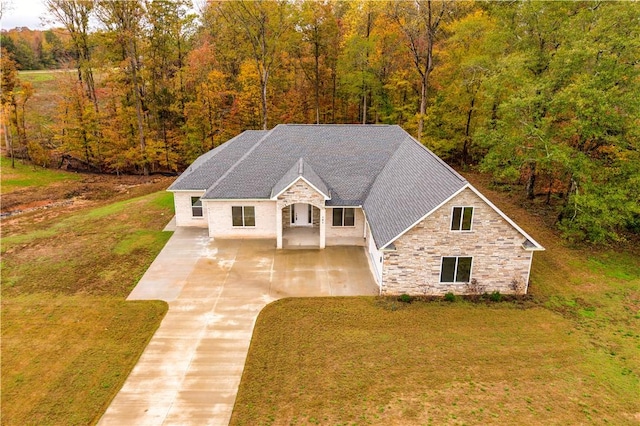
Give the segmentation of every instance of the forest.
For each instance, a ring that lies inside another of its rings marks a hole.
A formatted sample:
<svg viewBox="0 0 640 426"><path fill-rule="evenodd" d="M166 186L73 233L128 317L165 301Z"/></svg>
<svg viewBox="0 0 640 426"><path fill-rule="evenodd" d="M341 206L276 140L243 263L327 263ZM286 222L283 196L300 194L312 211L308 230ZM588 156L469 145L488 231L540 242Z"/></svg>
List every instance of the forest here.
<svg viewBox="0 0 640 426"><path fill-rule="evenodd" d="M472 168L491 175L495 186L523 192L554 210L557 226L569 240L599 243L623 241L640 230L640 5L636 2L577 1L573 2L513 1L502 2L430 0L388 1L346 0L208 1L197 14L188 0L44 0L55 29L38 32L21 29L2 32L1 76L2 132L6 155L47 167L59 167L65 160L89 171L105 173L178 173L200 155L247 129L269 129L280 123L383 123L400 125L431 150L461 171ZM48 114L36 113L33 84L21 77L20 69L70 69L57 75L55 105Z"/></svg>

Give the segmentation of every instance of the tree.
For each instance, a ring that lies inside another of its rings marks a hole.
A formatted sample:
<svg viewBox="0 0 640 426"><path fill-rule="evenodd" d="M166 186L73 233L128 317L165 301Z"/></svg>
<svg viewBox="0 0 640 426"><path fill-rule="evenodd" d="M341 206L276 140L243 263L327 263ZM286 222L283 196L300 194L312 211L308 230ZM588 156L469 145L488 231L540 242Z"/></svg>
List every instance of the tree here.
<svg viewBox="0 0 640 426"><path fill-rule="evenodd" d="M93 74L92 57L92 48L90 40L90 20L93 15L95 2L94 0L45 0L45 4L48 10L54 17L56 21L61 23L70 34L71 38L78 76L78 80L85 89L88 97L94 105L96 112L99 108L95 88L95 82Z"/></svg>
<svg viewBox="0 0 640 426"><path fill-rule="evenodd" d="M221 2L216 4L212 3L210 7L215 7L246 44L249 51L248 55L252 58L258 75L260 84L261 116L262 126L264 130L268 129L268 83L282 48L284 34L289 28L289 2L282 0L273 1L259 0L251 1L239 0L232 2Z"/></svg>
<svg viewBox="0 0 640 426"><path fill-rule="evenodd" d="M3 46L0 49L0 101L2 109L2 129L6 146L9 151L11 158L11 166L15 169L15 158L13 140L9 126L9 115L11 111L17 108L17 104L14 90L19 84L17 69L17 65L7 50Z"/></svg>
<svg viewBox="0 0 640 426"><path fill-rule="evenodd" d="M487 79L497 72L496 65L506 48L504 33L499 30L497 21L482 10L476 10L444 26L449 36L437 49L442 65L435 69L432 74L434 86L447 89L439 91L428 111L429 122L426 124L428 144L440 155L458 161L464 165L475 162L472 156L473 138L476 128L481 126L491 113L491 99L487 97Z"/></svg>
<svg viewBox="0 0 640 426"><path fill-rule="evenodd" d="M412 59L415 71L420 75L420 102L418 119L417 140L422 140L429 85L429 77L434 68L434 58L433 54L434 46L441 33L441 26L452 12L453 2L446 1L418 0L395 2L391 14L404 37Z"/></svg>
<svg viewBox="0 0 640 426"><path fill-rule="evenodd" d="M331 3L311 2L301 2L298 7L295 28L300 37L300 42L293 45L301 67L306 78L313 86L315 117L316 124L320 124L321 120L320 105L321 92L323 88L323 82L327 80L326 71L326 64L329 60L331 50L337 49L336 44L331 42L336 38L338 29Z"/></svg>
<svg viewBox="0 0 640 426"><path fill-rule="evenodd" d="M98 4L98 16L115 37L116 42L121 48L123 59L123 65L129 77L129 92L133 97L137 127L140 157L139 162L144 175L149 175L149 161L147 156L145 123L143 102L144 92L144 83L140 77L141 63L141 58L138 46L141 40L142 28L142 22L145 14L145 10L140 0L120 1L115 2L106 0L100 0Z"/></svg>

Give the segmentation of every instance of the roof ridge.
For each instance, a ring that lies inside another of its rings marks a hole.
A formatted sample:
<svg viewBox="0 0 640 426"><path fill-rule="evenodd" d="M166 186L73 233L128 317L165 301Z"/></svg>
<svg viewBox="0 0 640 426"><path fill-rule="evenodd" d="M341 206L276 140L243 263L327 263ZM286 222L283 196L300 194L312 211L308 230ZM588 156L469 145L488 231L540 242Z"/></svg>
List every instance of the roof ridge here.
<svg viewBox="0 0 640 426"><path fill-rule="evenodd" d="M398 147L394 150L393 154L389 156L384 166L380 171L367 190L362 203L364 209L365 204L368 204L368 200L371 192L387 169L392 161L394 159L405 144L413 142L426 151L428 155L436 160L451 174L462 182L468 184L467 180L459 174L450 166L426 147L420 143L407 132L405 131L406 135L404 139L399 143ZM377 243L376 235L372 226L371 231L375 242Z"/></svg>
<svg viewBox="0 0 640 426"><path fill-rule="evenodd" d="M380 123L365 124L359 123L325 123L321 124L305 123L282 123L276 126L289 126L291 127L296 126L321 127L387 127L398 126L396 125Z"/></svg>
<svg viewBox="0 0 640 426"><path fill-rule="evenodd" d="M223 151L235 140L241 135L246 132L244 131L209 151L205 152L193 161L185 171L181 173L176 180L172 183L168 189L171 189L175 184L194 173L201 167L212 159L216 157L219 153ZM211 154L205 159L199 164L194 169L194 166L200 158L205 156Z"/></svg>
<svg viewBox="0 0 640 426"><path fill-rule="evenodd" d="M270 130L264 135L244 154L230 167L225 171L222 176L215 181L210 187L206 189L205 194L209 192L219 184L223 180L243 161L265 140L265 138L269 136L274 130L277 126Z"/></svg>
<svg viewBox="0 0 640 426"><path fill-rule="evenodd" d="M366 202L369 196L372 189L378 181L383 173L390 163L392 158L396 156L399 149L407 138L411 136L407 134L403 140L402 140L398 146L393 152L393 154L388 157L384 165L371 184L367 189L366 193L362 201L363 207Z"/></svg>

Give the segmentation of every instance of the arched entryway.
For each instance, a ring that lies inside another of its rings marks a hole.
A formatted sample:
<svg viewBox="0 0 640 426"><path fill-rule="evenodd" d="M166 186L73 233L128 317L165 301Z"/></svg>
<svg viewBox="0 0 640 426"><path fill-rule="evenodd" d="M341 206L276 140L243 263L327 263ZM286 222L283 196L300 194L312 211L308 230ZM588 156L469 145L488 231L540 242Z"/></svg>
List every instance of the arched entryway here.
<svg viewBox="0 0 640 426"><path fill-rule="evenodd" d="M321 239L320 225L321 209L309 203L294 203L282 208L282 248L323 248L324 244L322 244Z"/></svg>
<svg viewBox="0 0 640 426"><path fill-rule="evenodd" d="M323 249L325 246L325 210L323 206L318 206L314 204L302 202L294 203L279 203L277 211L277 223L278 229L277 248L319 248Z"/></svg>

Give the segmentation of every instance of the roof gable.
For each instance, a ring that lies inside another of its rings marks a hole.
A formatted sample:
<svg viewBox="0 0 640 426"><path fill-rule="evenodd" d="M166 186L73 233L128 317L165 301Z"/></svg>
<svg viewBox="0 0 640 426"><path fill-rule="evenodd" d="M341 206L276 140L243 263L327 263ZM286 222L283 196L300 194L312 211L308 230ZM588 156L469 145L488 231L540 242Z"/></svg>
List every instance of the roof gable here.
<svg viewBox="0 0 640 426"><path fill-rule="evenodd" d="M461 188L425 214L408 227L401 232L381 248L384 249L390 247L393 243L393 242L412 229L418 224L430 216L448 202L460 194L463 190L467 189L471 190L474 194L518 232L523 236L524 240L522 244L522 248L528 251L544 251L545 249L520 227L496 206L483 195L474 187L469 183L467 183Z"/></svg>
<svg viewBox="0 0 640 426"><path fill-rule="evenodd" d="M291 168L276 184L272 189L270 198L274 200L299 180L304 180L307 184L324 197L325 201L331 199L330 192L323 181L315 172L310 165L305 164L304 159L300 158Z"/></svg>
<svg viewBox="0 0 640 426"><path fill-rule="evenodd" d="M407 134L405 139L374 182L363 206L377 247L384 248L417 223L422 218L458 192L467 184L466 180L447 165L438 157Z"/></svg>

